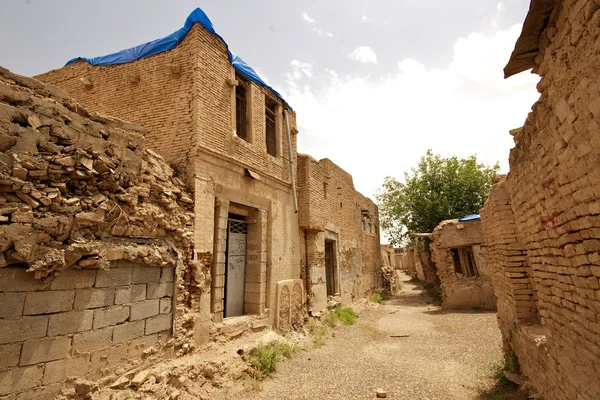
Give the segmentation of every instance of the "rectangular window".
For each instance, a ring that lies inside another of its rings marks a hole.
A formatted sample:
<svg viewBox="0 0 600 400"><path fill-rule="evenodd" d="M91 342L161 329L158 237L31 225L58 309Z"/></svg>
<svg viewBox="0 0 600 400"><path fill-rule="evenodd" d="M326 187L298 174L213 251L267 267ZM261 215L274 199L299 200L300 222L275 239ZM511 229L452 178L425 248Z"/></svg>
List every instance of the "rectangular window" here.
<svg viewBox="0 0 600 400"><path fill-rule="evenodd" d="M266 143L267 153L273 156L277 157L277 133L276 124L277 102L271 99L266 99L265 106L265 114L266 136Z"/></svg>
<svg viewBox="0 0 600 400"><path fill-rule="evenodd" d="M237 136L247 141L249 140L248 123L248 82L239 76L235 76L238 81L238 85L235 89L236 97L236 132Z"/></svg>
<svg viewBox="0 0 600 400"><path fill-rule="evenodd" d="M460 248L456 248L450 249L451 255L453 260L454 270L456 274L460 275L460 277L478 277L479 275L478 270L473 252L472 247L464 247Z"/></svg>
<svg viewBox="0 0 600 400"><path fill-rule="evenodd" d="M323 189L324 199L326 200L328 197L328 185L325 181L323 184Z"/></svg>

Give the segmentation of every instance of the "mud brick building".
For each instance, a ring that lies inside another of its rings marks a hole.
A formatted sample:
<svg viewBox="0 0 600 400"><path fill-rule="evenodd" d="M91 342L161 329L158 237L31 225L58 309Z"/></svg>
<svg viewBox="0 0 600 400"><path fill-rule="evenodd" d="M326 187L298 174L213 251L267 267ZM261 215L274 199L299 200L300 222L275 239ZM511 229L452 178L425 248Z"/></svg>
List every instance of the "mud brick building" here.
<svg viewBox="0 0 600 400"><path fill-rule="evenodd" d="M305 262L306 248L316 248L310 254L324 253L326 240L339 240L333 251L340 273L329 280L345 300L365 294L379 282L372 271L380 268L378 233L371 226L372 231L359 233L363 208L376 225L377 215L375 204L355 193L350 176L331 163L318 166L344 178L331 184L331 202L344 203L346 208L334 213L323 202L323 211L297 199L307 193L309 181L294 183L296 176L304 173L297 152L296 115L281 96L260 79L252 69L229 50L226 43L214 30L210 21L200 9L195 9L181 30L152 44L158 51L148 53L148 44L96 59L77 59L62 68L40 75L38 79L62 87L89 109L135 122L146 127L146 144L165 158L183 176L194 197L194 261L207 270L206 282L197 281L197 294L189 301L196 316L192 322L198 343L229 329L233 324L221 325L225 318L242 316L237 329L248 329L268 323L281 328L301 321L306 312L305 297L318 292L321 304L326 304L325 277L315 280L315 287L307 279L313 267ZM307 230L316 235L320 228L319 241L305 245ZM299 218L320 223L301 227ZM324 218L330 218L331 226L325 224Z"/></svg>
<svg viewBox="0 0 600 400"><path fill-rule="evenodd" d="M0 399L52 399L59 393L70 377L97 380L140 364L143 352L151 348L168 358L191 342L187 325L188 303L197 287L190 283L190 277L200 278L204 272L191 260L193 248L193 199L162 157L144 146L143 128L112 118L91 114L61 89L11 73L0 67ZM174 336L169 347L163 347Z"/></svg>
<svg viewBox="0 0 600 400"><path fill-rule="evenodd" d="M481 256L481 244L483 240L481 228L481 221L478 215L462 219L444 221L437 226L430 236L432 242L430 246L432 253L432 258L436 265L438 274L441 284L443 299L443 308L476 308L488 310L496 310L496 299L489 269L485 260Z"/></svg>
<svg viewBox="0 0 600 400"><path fill-rule="evenodd" d="M329 297L341 299L344 303L349 304L354 300L368 295L374 288L381 287L381 262L378 208L373 202L356 191L353 183L352 176L328 159L317 160L307 155L298 155L299 211L299 224L301 229L303 277L307 290L310 311L318 312L325 308Z"/></svg>
<svg viewBox="0 0 600 400"><path fill-rule="evenodd" d="M481 212L485 256L491 269L498 302L498 316L508 365L528 379L532 389L545 399L600 399L600 301L600 102L600 4L594 0L535 1L531 2L521 35L505 70L507 77L531 68L542 77L538 87L541 95L521 129L512 131L516 145L510 152L510 171L507 176L496 178L486 205Z"/></svg>

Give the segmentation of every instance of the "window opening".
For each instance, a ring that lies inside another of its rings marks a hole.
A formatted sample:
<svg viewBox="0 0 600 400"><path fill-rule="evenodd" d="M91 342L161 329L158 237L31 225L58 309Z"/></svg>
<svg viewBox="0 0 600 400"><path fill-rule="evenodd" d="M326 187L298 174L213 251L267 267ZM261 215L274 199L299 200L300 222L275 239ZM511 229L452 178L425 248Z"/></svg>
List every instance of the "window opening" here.
<svg viewBox="0 0 600 400"><path fill-rule="evenodd" d="M245 80L240 77L235 77L239 82L235 89L236 93L236 132L237 136L247 141L248 141L249 137L248 132L248 115L247 111L248 105L248 101L247 97L248 91L248 84Z"/></svg>
<svg viewBox="0 0 600 400"><path fill-rule="evenodd" d="M266 135L266 141L267 153L273 156L277 156L277 144L276 119L277 102L271 99L267 99L265 103L265 113Z"/></svg>

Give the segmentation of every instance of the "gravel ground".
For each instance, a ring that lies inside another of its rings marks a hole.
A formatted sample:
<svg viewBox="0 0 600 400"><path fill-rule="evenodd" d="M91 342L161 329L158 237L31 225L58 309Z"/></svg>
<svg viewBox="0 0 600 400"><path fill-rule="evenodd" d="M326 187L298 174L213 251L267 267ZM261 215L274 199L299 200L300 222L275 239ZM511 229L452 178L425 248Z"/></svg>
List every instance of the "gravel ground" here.
<svg viewBox="0 0 600 400"><path fill-rule="evenodd" d="M408 281L409 277L403 276L403 293L383 302L379 307L363 311L354 326L338 328L324 347L296 354L292 359L282 362L273 376L263 382L261 391L240 393L230 398L268 399L374 399L376 388L382 388L388 392L387 399L476 399L480 389L489 385L493 365L501 362L501 336L497 326L496 314L491 312L467 312L445 311L429 304L431 300L423 291L420 285ZM411 335L408 337L394 338L390 335Z"/></svg>

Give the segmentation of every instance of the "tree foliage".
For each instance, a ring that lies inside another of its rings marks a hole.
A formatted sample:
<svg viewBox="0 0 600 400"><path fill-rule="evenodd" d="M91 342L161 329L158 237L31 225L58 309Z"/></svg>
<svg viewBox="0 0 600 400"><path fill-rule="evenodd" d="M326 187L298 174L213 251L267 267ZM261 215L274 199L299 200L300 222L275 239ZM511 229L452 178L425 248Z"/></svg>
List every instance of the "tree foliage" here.
<svg viewBox="0 0 600 400"><path fill-rule="evenodd" d="M376 196L379 204L380 221L381 226L388 235L392 244L398 244L406 241L406 233L411 232L425 233L430 232L442 221L477 213L485 204L492 182L492 177L499 172L499 164L490 167L478 162L475 155L465 159L460 159L456 157L444 158L429 151L422 157L417 167L412 169L410 174L405 172L404 184L391 177L386 177L383 185Z"/></svg>

